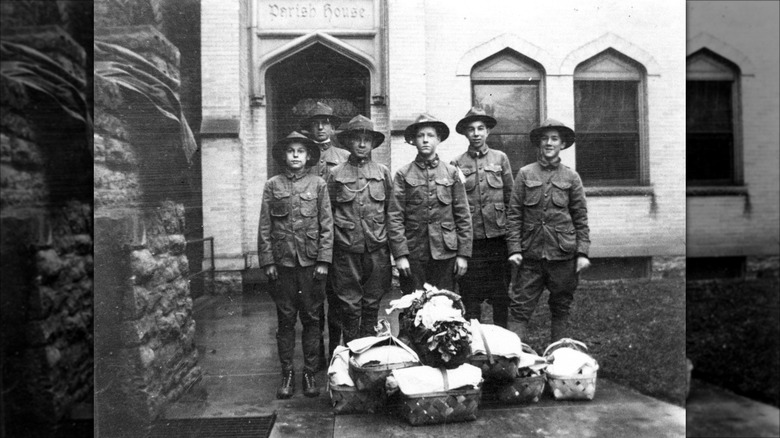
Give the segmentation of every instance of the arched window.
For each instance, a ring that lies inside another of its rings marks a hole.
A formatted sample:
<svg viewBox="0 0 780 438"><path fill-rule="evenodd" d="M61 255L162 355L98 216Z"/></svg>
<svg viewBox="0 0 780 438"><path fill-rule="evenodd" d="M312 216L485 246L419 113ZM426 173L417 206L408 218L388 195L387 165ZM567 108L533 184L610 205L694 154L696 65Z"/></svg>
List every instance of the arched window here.
<svg viewBox="0 0 780 438"><path fill-rule="evenodd" d="M687 182L696 185L736 185L741 183L741 146L737 132L739 128L739 69L736 65L706 49L702 49L687 57L686 116L686 148Z"/></svg>
<svg viewBox="0 0 780 438"><path fill-rule="evenodd" d="M535 148L531 147L528 134L540 121L543 98L544 71L542 67L532 60L510 49L506 49L476 64L471 71L473 105L481 106L498 121L488 140L489 147L505 152L508 156L514 172L523 166L536 160Z"/></svg>
<svg viewBox="0 0 780 438"><path fill-rule="evenodd" d="M638 63L613 49L608 49L576 66L574 73L575 121L576 141L576 169L586 185L597 186L628 185L649 185L646 138L645 83L645 69Z"/></svg>

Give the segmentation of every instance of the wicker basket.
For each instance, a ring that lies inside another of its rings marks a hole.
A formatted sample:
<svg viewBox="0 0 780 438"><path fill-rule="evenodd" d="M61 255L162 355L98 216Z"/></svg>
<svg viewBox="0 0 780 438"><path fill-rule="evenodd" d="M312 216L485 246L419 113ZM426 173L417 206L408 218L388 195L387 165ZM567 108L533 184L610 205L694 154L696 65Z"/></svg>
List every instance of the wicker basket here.
<svg viewBox="0 0 780 438"><path fill-rule="evenodd" d="M362 366L358 364L354 357L350 357L349 364L349 374L355 384L355 387L360 391L383 390L386 378L390 375L393 369L405 368L420 365L416 362L402 362L390 364L366 364Z"/></svg>
<svg viewBox="0 0 780 438"><path fill-rule="evenodd" d="M539 401L543 393L545 385L545 376L540 374L535 376L525 377L519 377L510 383L504 385L497 389L496 397L500 402L512 404L535 403Z"/></svg>
<svg viewBox="0 0 780 438"><path fill-rule="evenodd" d="M470 357L468 363L481 369L483 378L488 382L512 382L518 374L517 361L516 359L492 355L488 342L482 330L478 328L475 334L481 336L486 353L484 354L475 354ZM472 328L481 326L478 325L472 325Z"/></svg>
<svg viewBox="0 0 780 438"><path fill-rule="evenodd" d="M592 374L586 375L561 376L547 373L548 382L550 390L556 400L591 400L595 397L597 374L595 370Z"/></svg>
<svg viewBox="0 0 780 438"><path fill-rule="evenodd" d="M373 413L380 411L383 407L385 403L385 397L383 391L358 391L355 387L344 385L328 387L334 414Z"/></svg>
<svg viewBox="0 0 780 438"><path fill-rule="evenodd" d="M442 392L410 396L402 395L398 410L400 415L413 425L437 424L475 420L481 396L481 388L475 389L459 389Z"/></svg>

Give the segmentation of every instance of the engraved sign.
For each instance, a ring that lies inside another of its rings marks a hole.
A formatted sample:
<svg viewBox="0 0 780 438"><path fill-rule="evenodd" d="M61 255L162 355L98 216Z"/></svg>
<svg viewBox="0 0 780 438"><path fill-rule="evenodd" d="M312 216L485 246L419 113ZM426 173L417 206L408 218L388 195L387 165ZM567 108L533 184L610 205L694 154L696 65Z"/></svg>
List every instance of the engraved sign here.
<svg viewBox="0 0 780 438"><path fill-rule="evenodd" d="M374 28L375 22L374 0L314 0L306 1L284 0L258 0L258 28L262 30L340 29L369 30Z"/></svg>

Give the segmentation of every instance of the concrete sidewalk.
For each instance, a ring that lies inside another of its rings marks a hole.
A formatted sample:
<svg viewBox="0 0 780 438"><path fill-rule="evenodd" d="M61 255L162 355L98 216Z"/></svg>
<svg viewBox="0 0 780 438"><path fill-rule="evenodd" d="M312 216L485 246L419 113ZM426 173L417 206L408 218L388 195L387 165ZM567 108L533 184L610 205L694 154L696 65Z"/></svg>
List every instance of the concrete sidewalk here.
<svg viewBox="0 0 780 438"><path fill-rule="evenodd" d="M691 391L686 405L687 425L687 437L780 437L780 409L737 395L719 387L694 379L691 385Z"/></svg>
<svg viewBox="0 0 780 438"><path fill-rule="evenodd" d="M377 437L394 436L501 437L505 436L638 437L680 437L686 435L686 412L683 408L645 396L623 386L600 378L594 401L558 402L545 395L539 403L516 406L482 403L477 421L444 425L414 427L389 413L333 416L325 386L325 373L319 373L317 381L323 389L321 397L310 399L302 396L300 368L302 361L299 341L296 350L296 396L287 400L276 400L275 393L280 377L275 338L276 324L275 306L265 294L208 298L197 303L195 314L197 327L196 342L201 355L200 364L204 371L203 380L187 394L166 409L163 418L194 418L262 415L277 412L277 418L271 437ZM708 417L707 403L698 405L701 413L697 421ZM391 322L395 332L397 322L392 317Z"/></svg>

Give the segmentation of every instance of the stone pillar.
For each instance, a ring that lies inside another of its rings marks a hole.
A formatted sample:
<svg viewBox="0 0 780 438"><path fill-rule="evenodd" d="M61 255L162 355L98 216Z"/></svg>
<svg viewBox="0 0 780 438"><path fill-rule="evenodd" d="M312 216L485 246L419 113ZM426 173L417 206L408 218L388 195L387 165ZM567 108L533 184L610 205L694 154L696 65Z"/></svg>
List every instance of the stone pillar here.
<svg viewBox="0 0 780 438"><path fill-rule="evenodd" d="M2 40L4 44L4 61L20 61L34 72L26 78L43 88L68 82L67 98L57 101L51 96L10 77L3 78L0 144L0 228L1 278L0 302L2 343L2 431L7 436L54 436L77 404L91 405L93 390L93 312L92 205L92 193L84 91L87 83L86 56L82 45L65 30L75 17L64 14L76 11L70 3L20 1L2 3Z"/></svg>
<svg viewBox="0 0 780 438"><path fill-rule="evenodd" d="M182 132L183 122L164 117L147 97L103 76L98 68L95 80L95 115L94 152L95 248L99 263L96 281L96 324L99 328L96 339L96 361L97 427L99 433L114 436L137 436L149 427L168 402L173 402L200 379L202 371L197 364L198 356L194 342L195 326L188 280L189 266L185 252L184 199L188 193L189 153L183 145ZM153 25L98 28L96 39L100 42L129 49L149 62L154 70L153 75L172 90L174 97L166 101L175 107L178 103L179 51ZM131 63L116 50L96 54L96 62L110 61Z"/></svg>

